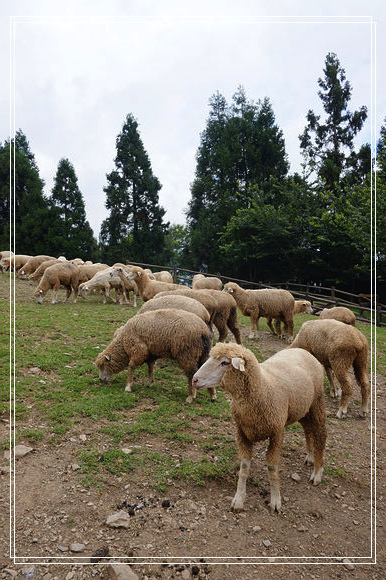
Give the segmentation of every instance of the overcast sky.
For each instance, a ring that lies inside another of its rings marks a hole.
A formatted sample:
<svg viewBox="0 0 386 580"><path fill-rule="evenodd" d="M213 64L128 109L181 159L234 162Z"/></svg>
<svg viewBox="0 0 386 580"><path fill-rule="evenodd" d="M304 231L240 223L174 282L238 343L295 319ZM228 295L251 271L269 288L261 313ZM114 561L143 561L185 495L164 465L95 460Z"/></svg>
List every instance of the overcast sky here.
<svg viewBox="0 0 386 580"><path fill-rule="evenodd" d="M114 168L115 142L127 114L132 113L138 121L140 134L155 174L161 182L160 203L166 210L166 221L184 224L195 168L195 157L209 112L208 101L213 92L220 91L229 101L239 85L244 86L248 98L255 102L266 97L270 99L278 125L283 131L291 172L300 170L301 160L298 135L305 129L307 110L322 113L317 81L322 74L327 52L336 52L352 88L351 111L365 104L369 110L369 118L357 141L358 145L376 139L386 115L384 72L386 2L382 0L359 1L279 0L210 0L62 1L44 0L4 2L0 0L2 18L0 28L3 81L0 88L0 142L9 137L14 128L22 130L27 137L46 185L45 194L50 195L59 160L65 156L73 163L85 201L87 216L95 235L99 234L101 222L106 218L105 197L106 174ZM10 60L10 29L12 25L15 57Z"/></svg>

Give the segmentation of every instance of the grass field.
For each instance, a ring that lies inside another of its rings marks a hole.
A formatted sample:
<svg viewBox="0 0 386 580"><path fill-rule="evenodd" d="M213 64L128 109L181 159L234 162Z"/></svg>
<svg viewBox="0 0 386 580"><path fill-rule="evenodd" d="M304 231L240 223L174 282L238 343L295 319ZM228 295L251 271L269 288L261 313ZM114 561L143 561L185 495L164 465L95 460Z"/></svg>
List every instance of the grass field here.
<svg viewBox="0 0 386 580"><path fill-rule="evenodd" d="M174 361L159 360L155 369L155 384L147 386L147 366L138 368L132 394L124 392L125 372L114 376L108 386L100 382L94 362L97 355L111 341L114 331L137 311L130 305L102 304L100 296L95 295L85 300L79 299L77 304L69 303L50 304L49 296L41 306L32 300L33 288L29 281L16 279L15 318L15 373L9 373L9 290L10 274L0 274L2 346L1 353L1 389L0 413L8 417L10 410L10 386L15 395L14 415L15 419L15 441L33 445L40 441L58 448L70 433L81 433L87 424L93 424L93 438L86 450L80 450L75 460L80 467L80 476L84 486L103 486L104 477L110 474L119 475L128 471L145 470L151 486L160 491L164 491L171 480L178 479L203 483L209 478L234 476L237 467L235 443L227 396L219 389L217 404L210 403L208 392L200 392L192 405L186 406L187 380ZM386 374L386 329L378 329L376 354L379 373ZM173 450L179 446L195 449L201 448L202 453L187 454L183 460L173 458ZM257 340L245 345L253 350L259 360L263 360L271 353L262 353ZM299 314L295 320L295 332L304 321L313 317ZM370 325L359 324L358 328L371 340ZM241 327L249 327L249 319L240 316ZM3 449L10 447L8 438L1 442ZM260 324L260 330L267 330L264 319Z"/></svg>

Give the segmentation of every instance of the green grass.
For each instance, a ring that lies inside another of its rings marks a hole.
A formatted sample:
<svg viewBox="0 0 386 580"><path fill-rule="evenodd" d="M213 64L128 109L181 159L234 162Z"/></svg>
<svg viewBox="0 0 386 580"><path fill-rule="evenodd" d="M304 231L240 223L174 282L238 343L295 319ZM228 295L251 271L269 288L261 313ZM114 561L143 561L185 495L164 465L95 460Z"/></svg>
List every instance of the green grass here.
<svg viewBox="0 0 386 580"><path fill-rule="evenodd" d="M156 364L154 385L147 386L147 365L137 369L132 393L124 392L126 371L112 377L110 385L100 383L94 362L97 356L111 340L115 330L137 312L131 305L102 304L101 297L94 295L77 303L51 305L49 301L40 305L31 300L34 288L26 280L16 280L15 373L10 382L9 353L9 274L0 274L0 330L2 338L0 352L0 414L8 418L10 411L15 413L16 441L36 446L46 442L54 447L68 441L69 435L82 433L86 424L91 432L86 447L78 451L79 477L85 487L102 488L107 478L139 470L146 474L150 487L163 492L175 479L202 486L207 480L234 478L238 468L237 451L229 402L224 392L218 388L216 401L212 403L206 390L199 393L191 405L186 404L187 380L175 361L160 361ZM377 329L377 364L380 372L386 375L386 329ZM261 353L259 340L245 341L261 363L270 353ZM297 315L295 319L295 333L305 320L315 318L308 315ZM302 427L296 424L288 427L288 439L295 438ZM337 467L329 466L325 473L341 477L346 475ZM370 325L358 324L358 328L370 339ZM249 327L249 318L239 316L242 327ZM264 318L260 323L260 330L268 331ZM5 438L1 443L3 450L10 445ZM15 398L10 405L10 385ZM133 450L128 454L122 451L126 446Z"/></svg>

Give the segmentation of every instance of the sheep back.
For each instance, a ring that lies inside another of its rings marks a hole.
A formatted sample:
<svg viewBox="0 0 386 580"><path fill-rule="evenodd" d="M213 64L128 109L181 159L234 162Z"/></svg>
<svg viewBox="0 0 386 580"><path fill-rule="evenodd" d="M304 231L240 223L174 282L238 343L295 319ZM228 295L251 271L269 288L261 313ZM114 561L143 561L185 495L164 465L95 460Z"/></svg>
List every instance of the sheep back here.
<svg viewBox="0 0 386 580"><path fill-rule="evenodd" d="M138 314L155 310L175 308L181 310L194 313L207 324L209 324L210 316L206 308L201 303L194 299L187 296L177 295L171 293L170 295L162 296L157 295L153 298L145 303L143 305L138 312Z"/></svg>
<svg viewBox="0 0 386 580"><path fill-rule="evenodd" d="M356 317L354 313L349 309L345 307L334 307L330 308L326 308L321 311L319 317L321 320L330 319L334 319L349 325L355 326L356 322Z"/></svg>
<svg viewBox="0 0 386 580"><path fill-rule="evenodd" d="M207 289L217 290L221 291L223 287L223 283L219 278L215 277L197 277L200 275L196 275L192 281L192 287L194 290Z"/></svg>

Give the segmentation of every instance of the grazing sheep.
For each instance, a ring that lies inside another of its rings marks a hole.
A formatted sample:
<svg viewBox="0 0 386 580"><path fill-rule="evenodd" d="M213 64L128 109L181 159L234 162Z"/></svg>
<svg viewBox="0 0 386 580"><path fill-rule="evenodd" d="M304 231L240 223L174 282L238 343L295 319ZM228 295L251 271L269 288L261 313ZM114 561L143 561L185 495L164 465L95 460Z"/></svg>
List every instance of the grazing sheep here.
<svg viewBox="0 0 386 580"><path fill-rule="evenodd" d="M114 289L123 292L123 298L120 297L119 301L125 300L127 303L127 295L122 282L116 271L113 267L109 267L97 272L90 280L80 284L79 289L79 297L86 298L91 291L101 291L103 295L103 303L106 304L108 297L112 302L117 303L117 300L110 296L110 289Z"/></svg>
<svg viewBox="0 0 386 580"><path fill-rule="evenodd" d="M10 255L10 256L2 258L2 263L4 268L14 270L15 270L17 274L19 271L27 262L32 256L28 255L21 255L17 254L13 255L14 254Z"/></svg>
<svg viewBox="0 0 386 580"><path fill-rule="evenodd" d="M30 258L21 269L19 273L23 277L24 277L33 273L40 265L46 261L56 259L52 256L46 255L38 255Z"/></svg>
<svg viewBox="0 0 386 580"><path fill-rule="evenodd" d="M211 331L210 320L210 316L206 308L201 303L194 299L187 296L176 295L174 292L169 295L160 297L157 295L153 298L142 305L142 307L138 310L138 314L145 312L162 309L168 309L173 308L194 313L206 323Z"/></svg>
<svg viewBox="0 0 386 580"><path fill-rule="evenodd" d="M186 402L190 403L196 397L196 391L192 387L192 377L202 363L207 360L211 345L211 337L207 326L200 318L193 313L175 309L167 309L153 311L135 315L122 327L116 333L112 341L103 352L99 354L96 360L96 365L99 370L99 378L109 383L111 375L120 372L129 366L129 370L125 390L130 392L133 382L133 375L136 368L142 364L147 363L150 384L154 381L153 372L155 361L159 358L170 358L175 359L188 378L188 395ZM210 400L216 400L215 389L211 388Z"/></svg>
<svg viewBox="0 0 386 580"><path fill-rule="evenodd" d="M360 386L362 399L361 410L361 415L365 416L369 410L369 399L370 387L368 367L368 359L369 349L366 337L355 328L339 321L330 319L304 322L291 346L305 349L318 359L324 367L330 384L330 393L333 398L339 396L339 390L335 388L332 372L333 370L341 388L341 398L337 417L342 419L347 413L347 408L352 396L352 386L349 371L353 365L356 380Z"/></svg>
<svg viewBox="0 0 386 580"><path fill-rule="evenodd" d="M158 272L154 272L153 275L155 279L155 280L164 282L169 283L174 283L173 277L171 273L168 271L160 271Z"/></svg>
<svg viewBox="0 0 386 580"><path fill-rule="evenodd" d="M243 509L246 493L246 483L249 473L254 443L269 438L269 444L266 455L271 496L269 505L273 511L280 511L281 507L279 472L279 460L283 443L285 426L299 421L304 429L307 451L306 464L315 464L310 480L315 485L319 484L322 478L326 440L326 417L323 384L323 368L315 358L302 349L282 350L260 364L251 351L240 345L219 343L210 351L210 357L194 375L192 383L196 390L216 386L222 386L232 396L231 411L236 425L239 456L241 460L237 490L230 507L237 513Z"/></svg>
<svg viewBox="0 0 386 580"><path fill-rule="evenodd" d="M349 309L345 307L334 307L332 308L327 308L323 309L320 313L320 319L334 319L350 325L355 326L356 322L356 317L354 313Z"/></svg>
<svg viewBox="0 0 386 580"><path fill-rule="evenodd" d="M192 280L192 288L195 290L206 289L210 289L217 290L221 291L223 287L223 283L219 278L215 277L206 277L201 274L196 274Z"/></svg>
<svg viewBox="0 0 386 580"><path fill-rule="evenodd" d="M97 264L87 264L89 265L84 264L78 266L79 270L79 282L84 283L92 279L96 273L109 268L108 264L99 263Z"/></svg>
<svg viewBox="0 0 386 580"><path fill-rule="evenodd" d="M219 342L225 342L228 333L228 329L232 332L238 344L242 344L241 333L238 321L237 312L237 304L233 297L228 293L217 290L204 289L197 291L209 295L217 300L217 307L213 322L219 333Z"/></svg>
<svg viewBox="0 0 386 580"><path fill-rule="evenodd" d="M129 272L123 272L128 280L134 280L137 284L139 293L141 297L144 302L148 301L160 292L168 290L173 290L180 287L179 285L150 279L149 275L145 271L145 270L139 267L135 267Z"/></svg>
<svg viewBox="0 0 386 580"><path fill-rule="evenodd" d="M280 289L271 289L245 290L235 283L231 282L224 285L224 290L230 293L234 296L239 308L243 313L243 308L252 313L249 315L251 319L251 330L250 339L258 329L258 319L264 316L267 320L267 324L273 334L277 334L281 338L283 338L283 333L287 334L289 343L292 341L294 332L293 313L295 301L291 293L286 290ZM275 330L272 325L272 319L275 319ZM281 322L284 322L284 330L281 329ZM256 319L256 306L259 310Z"/></svg>
<svg viewBox="0 0 386 580"><path fill-rule="evenodd" d="M31 281L32 280L36 281L40 280L44 273L47 268L57 263L64 263L64 261L57 259L54 258L43 262L34 272L29 275L29 280Z"/></svg>
<svg viewBox="0 0 386 580"><path fill-rule="evenodd" d="M139 293L137 283L133 279L129 279L126 274L131 271L132 266L126 266L122 265L120 266L114 265L113 270L110 272L110 276L116 275L120 278L123 287L126 293L127 298L130 303L130 292L133 292L133 305L136 309L137 305L137 297Z"/></svg>
<svg viewBox="0 0 386 580"><path fill-rule="evenodd" d="M209 313L210 317L210 323L212 324L217 311L218 301L214 298L207 294L197 290L197 291L185 286L180 286L174 290L164 291L157 294L156 297L160 297L172 295L186 296L190 298L194 299L201 303L206 309Z"/></svg>
<svg viewBox="0 0 386 580"><path fill-rule="evenodd" d="M51 266L46 269L34 294L37 302L42 303L44 297L49 290L52 289L52 299L51 303L54 304L57 302L57 293L60 286L64 286L66 289L66 301L67 301L72 291L74 292L74 304L77 300L79 279L79 270L77 266L69 262L61 262Z"/></svg>

